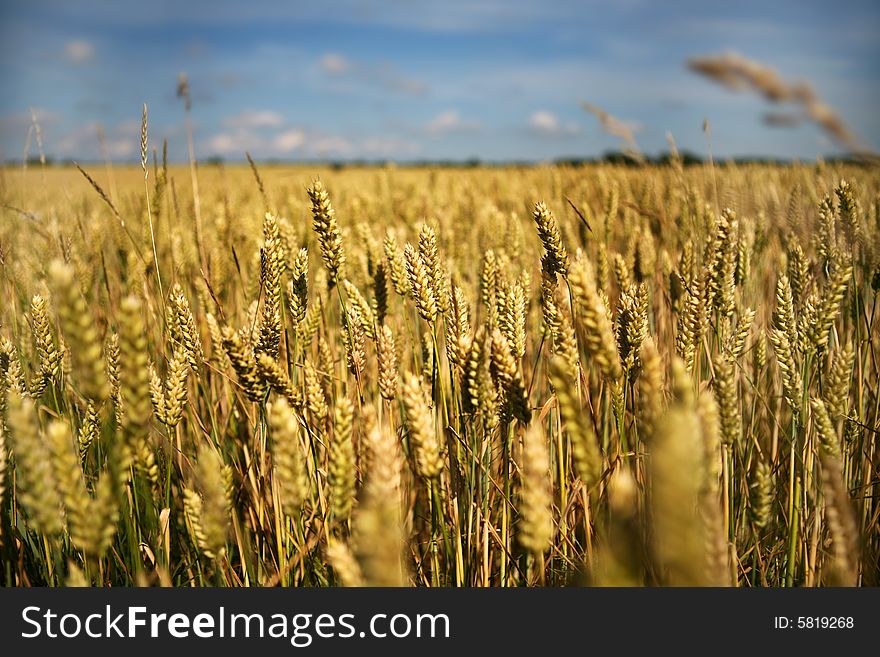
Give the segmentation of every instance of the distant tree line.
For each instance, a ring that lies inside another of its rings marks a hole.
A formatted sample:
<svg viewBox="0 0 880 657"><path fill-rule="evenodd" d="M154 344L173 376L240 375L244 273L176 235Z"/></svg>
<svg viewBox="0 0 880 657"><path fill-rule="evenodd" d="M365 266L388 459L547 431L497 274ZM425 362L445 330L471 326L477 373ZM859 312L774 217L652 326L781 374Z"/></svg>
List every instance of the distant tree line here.
<svg viewBox="0 0 880 657"><path fill-rule="evenodd" d="M549 162L561 166L580 166L590 164L607 164L632 167L669 165L673 160L671 152L663 152L656 155L644 155L641 162L630 154L622 151L607 151L600 155L588 157L571 156L542 161L526 160L484 160L474 157L461 160L451 159L384 160L368 159L333 160L286 160L275 158L268 158L258 161L266 166L304 165L325 166L337 169L384 166L391 164L407 167L463 168L490 167L531 167ZM802 160L761 156L745 156L733 158L717 157L715 162L720 165L731 162L738 164L787 164ZM876 164L876 161L858 157L835 156L821 158L828 163L859 165ZM691 151L684 150L679 152L678 157L684 167L704 164L709 160ZM222 166L226 164L240 164L244 160L228 159L215 155L200 159L201 166ZM72 166L75 160L69 158L59 159L47 156L45 160L45 166ZM5 159L4 166L22 166L22 159ZM26 166L40 166L40 158L28 157ZM81 165L103 164L102 161L80 160ZM120 164L135 164L131 161Z"/></svg>

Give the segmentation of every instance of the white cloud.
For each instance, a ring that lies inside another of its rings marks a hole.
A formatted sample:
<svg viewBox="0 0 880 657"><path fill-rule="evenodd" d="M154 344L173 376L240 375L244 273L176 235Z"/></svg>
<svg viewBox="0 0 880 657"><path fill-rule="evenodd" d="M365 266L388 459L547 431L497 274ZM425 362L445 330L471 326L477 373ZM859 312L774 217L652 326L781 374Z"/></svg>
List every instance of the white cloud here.
<svg viewBox="0 0 880 657"><path fill-rule="evenodd" d="M322 71L330 75L341 75L349 72L352 68L352 64L345 56L338 53L327 53L320 59L320 66Z"/></svg>
<svg viewBox="0 0 880 657"><path fill-rule="evenodd" d="M107 153L110 158L126 158L131 156L136 151L134 141L121 138L116 138L105 141Z"/></svg>
<svg viewBox="0 0 880 657"><path fill-rule="evenodd" d="M384 135L327 133L317 129L288 123L281 114L271 111L246 110L222 120L218 131L201 142L200 149L206 155L216 155L239 158L247 152L256 157L354 157L397 156L410 155L420 150L420 144L392 135Z"/></svg>
<svg viewBox="0 0 880 657"><path fill-rule="evenodd" d="M289 129L275 136L272 142L272 146L277 150L285 153L299 149L306 143L306 135L301 129Z"/></svg>
<svg viewBox="0 0 880 657"><path fill-rule="evenodd" d="M575 123L562 124L554 113L544 110L540 110L535 112L530 116L528 124L530 129L535 133L546 136L573 136L580 133L580 126Z"/></svg>
<svg viewBox="0 0 880 657"><path fill-rule="evenodd" d="M458 112L454 110L450 110L440 114L426 124L425 128L428 133L443 133L454 129L458 126L460 119Z"/></svg>
<svg viewBox="0 0 880 657"><path fill-rule="evenodd" d="M223 125L229 128L241 130L268 128L278 128L284 124L284 119L279 113L272 111L261 111L245 110L236 115L228 117L223 120Z"/></svg>
<svg viewBox="0 0 880 657"><path fill-rule="evenodd" d="M95 49L94 44L89 41L80 39L68 41L64 46L63 53L65 58L71 63L76 64L84 64L93 60L95 55Z"/></svg>
<svg viewBox="0 0 880 657"><path fill-rule="evenodd" d="M552 113L548 111L535 111L529 119L529 126L534 130L547 133L556 133L559 129L559 122L557 117Z"/></svg>
<svg viewBox="0 0 880 657"><path fill-rule="evenodd" d="M209 155L220 155L234 157L242 157L246 152L256 157L284 155L300 146L297 142L296 130L288 130L275 133L258 132L250 129L238 129L217 133L207 139L203 145L204 152Z"/></svg>
<svg viewBox="0 0 880 657"><path fill-rule="evenodd" d="M475 130L480 127L478 122L461 119L462 118L457 110L448 110L439 114L426 124L424 128L425 132L432 135L439 135L460 132L466 132Z"/></svg>
<svg viewBox="0 0 880 657"><path fill-rule="evenodd" d="M246 151L251 147L251 143L247 136L228 134L230 133L221 133L213 136L208 139L205 144L207 151L214 154L230 154L234 153L239 155Z"/></svg>
<svg viewBox="0 0 880 657"><path fill-rule="evenodd" d="M233 130L217 133L203 142L205 154L233 157L240 157L247 151L255 157L284 157L293 155L323 157L397 157L411 155L421 151L421 144L392 135L368 135L361 138L353 138L338 134L331 134L308 130L300 127L289 127L269 135L251 130Z"/></svg>
<svg viewBox="0 0 880 657"><path fill-rule="evenodd" d="M301 146L305 139L303 131L295 129L284 129L285 119L280 113L267 110L246 110L225 118L220 122L224 130L210 137L205 143L206 151L212 154L240 156L246 152L282 154L295 150Z"/></svg>

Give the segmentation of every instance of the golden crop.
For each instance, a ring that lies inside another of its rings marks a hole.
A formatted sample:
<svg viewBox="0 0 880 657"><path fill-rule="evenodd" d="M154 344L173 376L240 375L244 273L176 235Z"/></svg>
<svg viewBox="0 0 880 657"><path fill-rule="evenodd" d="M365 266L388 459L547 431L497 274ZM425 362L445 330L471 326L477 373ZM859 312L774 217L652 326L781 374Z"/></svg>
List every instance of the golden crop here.
<svg viewBox="0 0 880 657"><path fill-rule="evenodd" d="M880 285L880 179L875 168L838 165L653 167L413 168L201 167L195 187L186 169L150 164L144 135L142 168L3 170L0 226L0 581L7 586L56 584L201 586L346 585L502 586L565 584L803 586L880 584L878 289Z"/></svg>

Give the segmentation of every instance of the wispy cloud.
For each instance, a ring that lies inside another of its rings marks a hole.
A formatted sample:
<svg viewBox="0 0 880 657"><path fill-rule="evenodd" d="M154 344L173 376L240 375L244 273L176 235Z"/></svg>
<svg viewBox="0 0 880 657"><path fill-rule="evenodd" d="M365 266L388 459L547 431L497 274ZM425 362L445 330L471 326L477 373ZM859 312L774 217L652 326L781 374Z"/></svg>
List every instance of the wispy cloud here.
<svg viewBox="0 0 880 657"><path fill-rule="evenodd" d="M297 128L285 127L286 121L280 113L270 110L255 110L249 109L221 119L220 124L222 131L211 136L206 143L207 152L217 155L231 155L240 156L246 152L281 154L287 154L300 148L306 140L303 131Z"/></svg>
<svg viewBox="0 0 880 657"><path fill-rule="evenodd" d="M571 122L562 124L556 114L547 110L538 110L531 114L529 118L528 124L530 131L538 135L548 137L553 137L574 136L580 134L581 129L578 124Z"/></svg>
<svg viewBox="0 0 880 657"><path fill-rule="evenodd" d="M263 111L259 112L249 111L225 118L220 122L226 129L212 135L205 140L203 150L205 154L240 158L246 151L257 157L385 157L410 155L420 151L420 144L394 135L371 135L351 136L295 125L289 125L278 113Z"/></svg>
<svg viewBox="0 0 880 657"><path fill-rule="evenodd" d="M207 139L204 144L204 150L213 155L233 155L240 157L243 153L265 147L267 143L265 138L248 132L240 132L236 133L219 133L212 136Z"/></svg>
<svg viewBox="0 0 880 657"><path fill-rule="evenodd" d="M243 130L267 128L277 128L284 124L284 117L277 112L265 110L260 111L250 110L245 110L233 116L228 117L223 120L223 125L228 128Z"/></svg>
<svg viewBox="0 0 880 657"><path fill-rule="evenodd" d="M321 57L319 64L321 71L329 75L342 75L350 72L352 68L352 64L345 56L338 53L328 53Z"/></svg>
<svg viewBox="0 0 880 657"><path fill-rule="evenodd" d="M319 156L350 156L355 152L355 148L353 144L348 138L337 135L329 135L315 137L308 145L310 152Z"/></svg>
<svg viewBox="0 0 880 657"><path fill-rule="evenodd" d="M287 3L274 0L211 0L212 11L205 12L205 2L181 2L177 0L155 0L150 3L109 3L104 0L80 0L75 7L58 7L58 13L63 17L90 15L99 16L103 23L115 26L151 26L162 25L167 16L173 16L179 24L205 26L240 26L247 23L290 24L326 21L330 15L334 24L421 31L427 33L496 33L511 29L528 29L537 24L551 24L555 21L569 21L579 16L579 2L536 3L526 0L449 0L441 3L366 2L362 0L337 0L331 13L320 3ZM612 4L610 0L593 0L590 6ZM631 4L637 0L615 0L614 6Z"/></svg>
<svg viewBox="0 0 880 657"><path fill-rule="evenodd" d="M319 60L318 64L320 71L328 77L354 84L362 84L378 88L393 93L416 96L425 94L428 86L423 82L405 75L391 62L377 62L354 60L340 53L330 52L323 55Z"/></svg>
<svg viewBox="0 0 880 657"><path fill-rule="evenodd" d="M80 39L77 39L66 42L63 49L63 56L69 62L76 65L86 64L94 60L95 56L95 47L93 43L87 40Z"/></svg>
<svg viewBox="0 0 880 657"><path fill-rule="evenodd" d="M456 133L472 132L480 128L480 123L476 121L463 119L457 110L447 110L439 114L425 124L424 131L430 135L442 135Z"/></svg>
<svg viewBox="0 0 880 657"><path fill-rule="evenodd" d="M61 115L55 112L42 108L33 108L29 111L17 112L5 115L0 117L0 135L7 137L24 139L27 132L33 124L34 120L44 129L48 126L56 124L62 119Z"/></svg>
<svg viewBox="0 0 880 657"><path fill-rule="evenodd" d="M101 136L103 136L103 147L110 158L117 159L129 158L134 155L139 146L140 125L138 121L132 120L118 123L105 128L97 123L85 124L65 133L59 140L48 145L52 152L60 157L85 159L96 158L101 152Z"/></svg>
<svg viewBox="0 0 880 657"><path fill-rule="evenodd" d="M279 151L283 153L289 153L302 147L306 142L306 135L304 131L297 128L282 131L272 139L272 146Z"/></svg>
<svg viewBox="0 0 880 657"><path fill-rule="evenodd" d="M255 157L276 156L287 156L303 150L307 142L307 135L302 129L289 129L273 134L263 134L248 130L243 130L217 133L211 136L205 141L203 150L207 154L240 158L246 153L252 153Z"/></svg>

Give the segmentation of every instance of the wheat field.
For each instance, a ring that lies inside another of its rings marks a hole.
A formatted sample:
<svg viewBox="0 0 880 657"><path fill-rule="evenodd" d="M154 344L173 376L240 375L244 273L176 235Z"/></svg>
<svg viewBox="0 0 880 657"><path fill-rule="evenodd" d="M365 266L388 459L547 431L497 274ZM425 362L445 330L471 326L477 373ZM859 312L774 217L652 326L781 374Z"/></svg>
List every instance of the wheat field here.
<svg viewBox="0 0 880 657"><path fill-rule="evenodd" d="M5 586L679 586L847 586L880 584L878 293L880 286L880 176L874 167L837 164L612 166L608 165L471 168L268 166L169 166L148 152L145 126L141 167L5 167L0 224L0 579Z"/></svg>

